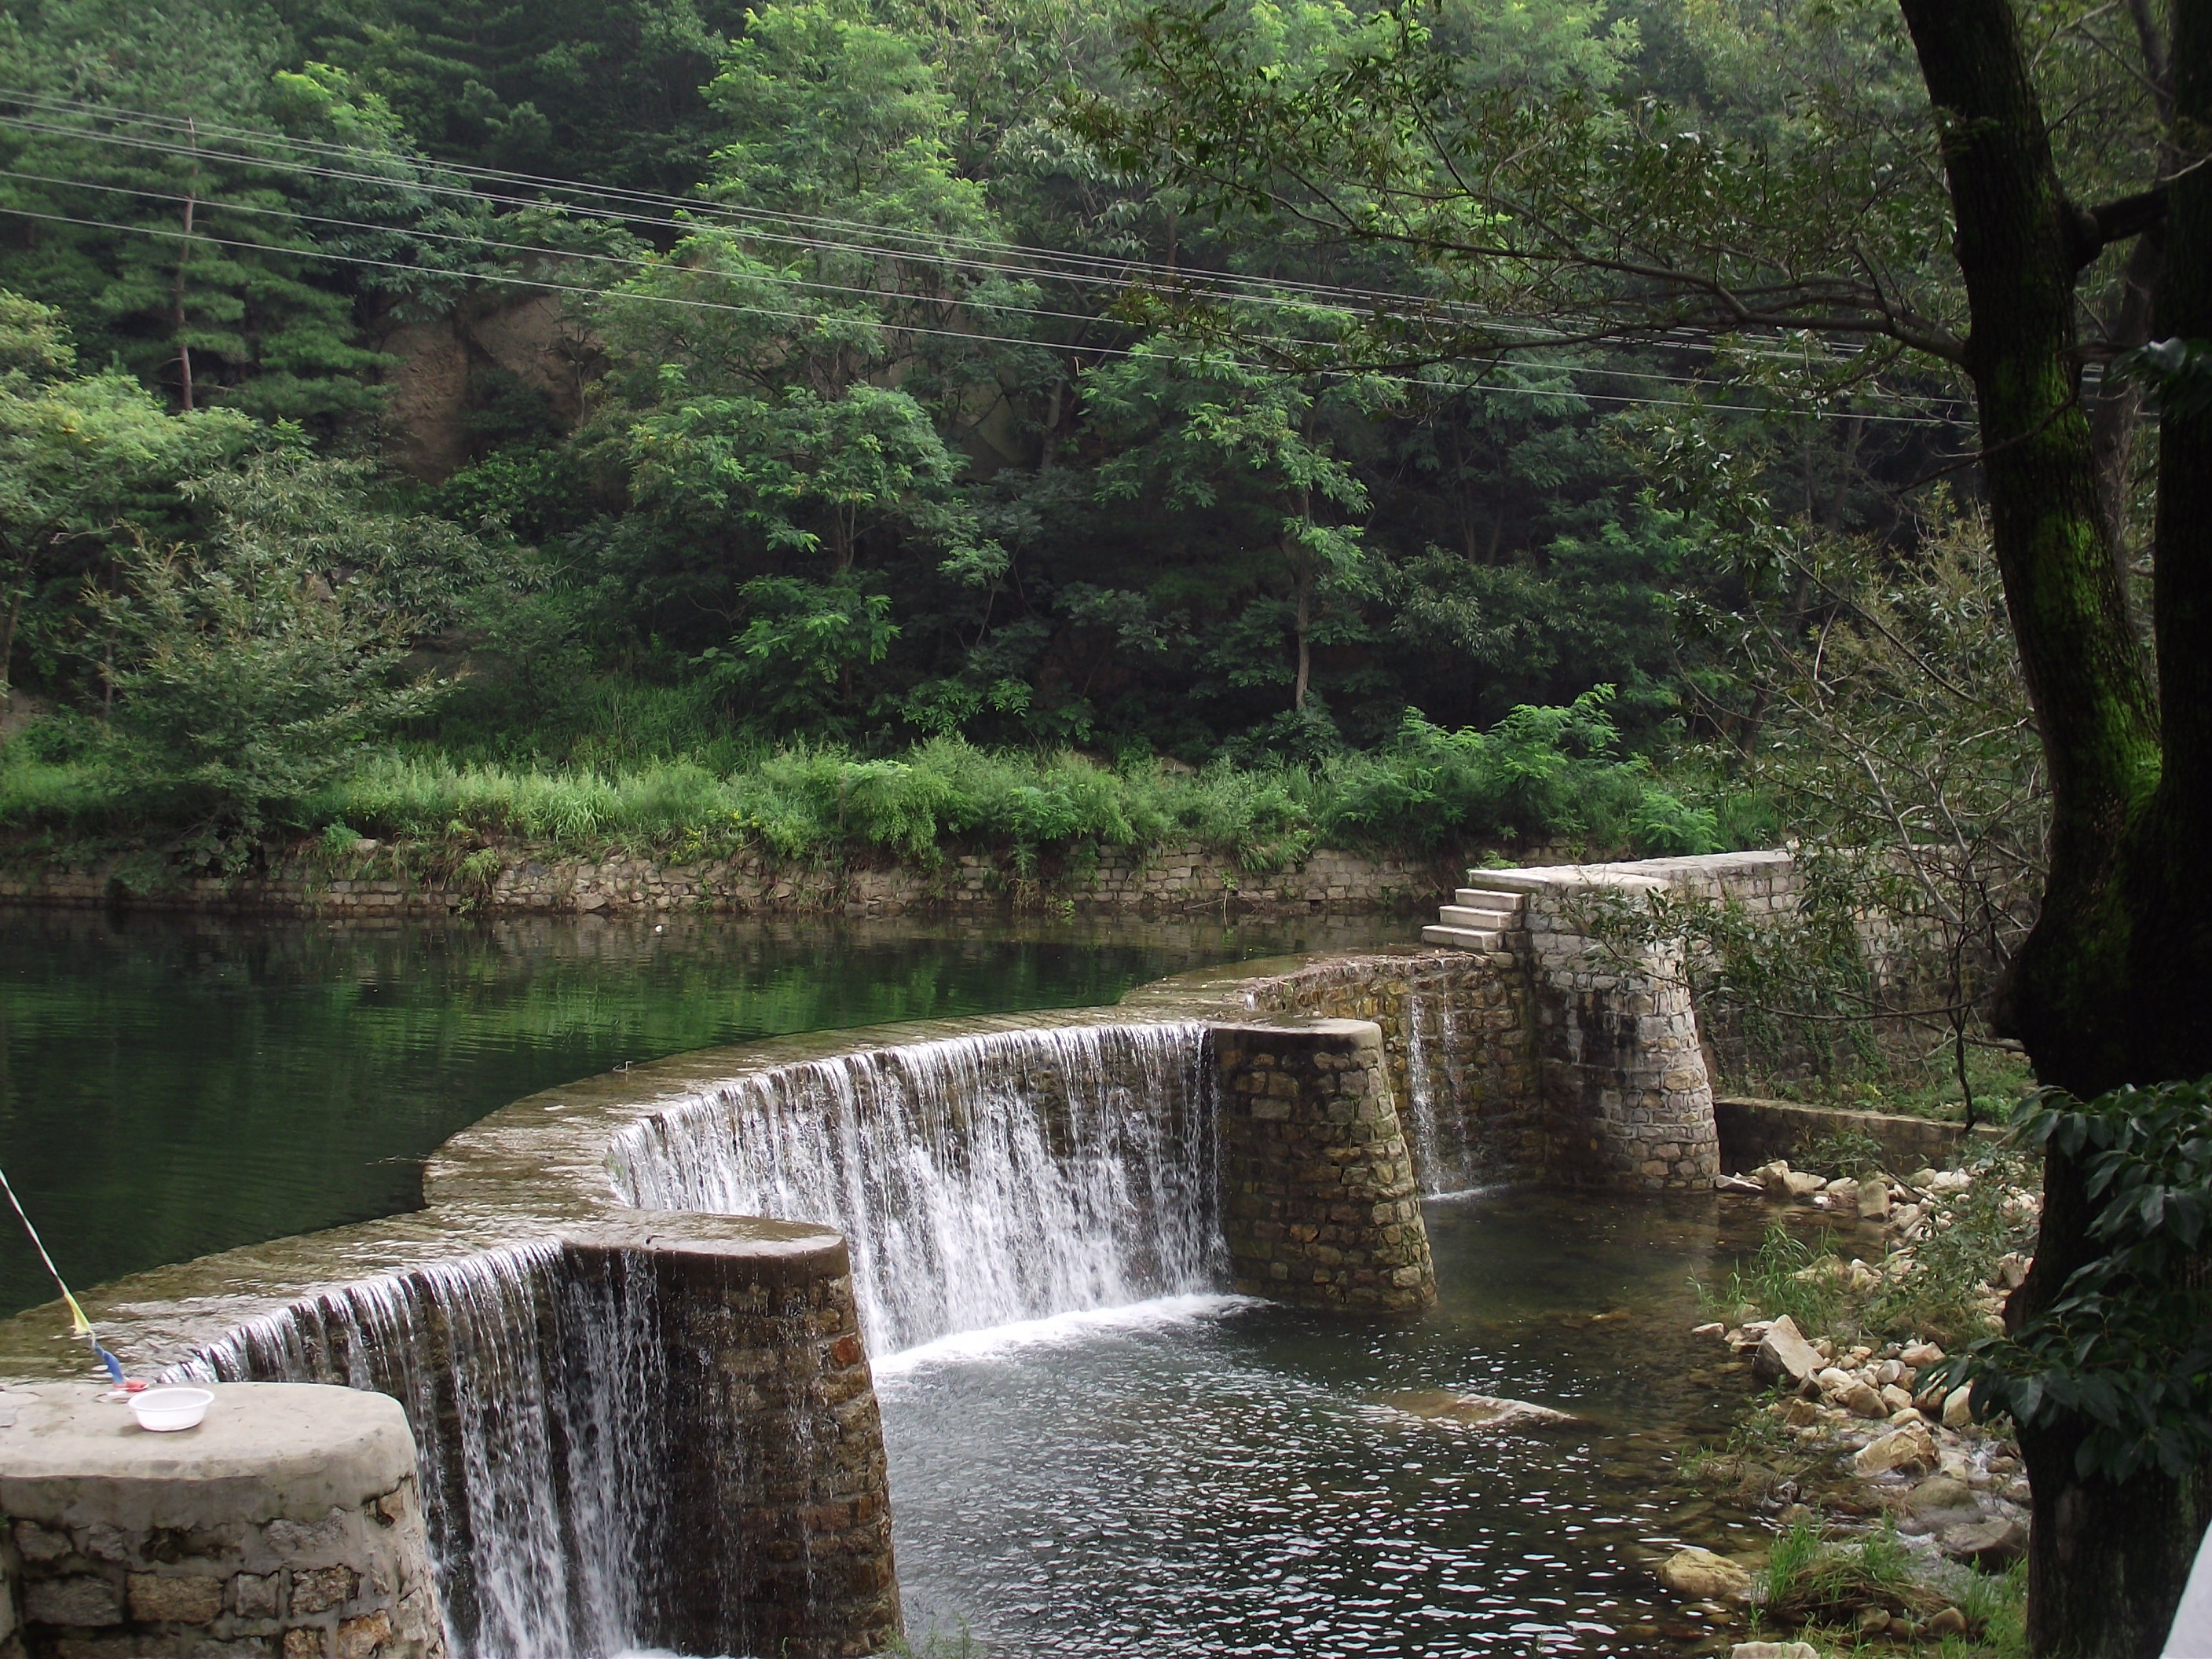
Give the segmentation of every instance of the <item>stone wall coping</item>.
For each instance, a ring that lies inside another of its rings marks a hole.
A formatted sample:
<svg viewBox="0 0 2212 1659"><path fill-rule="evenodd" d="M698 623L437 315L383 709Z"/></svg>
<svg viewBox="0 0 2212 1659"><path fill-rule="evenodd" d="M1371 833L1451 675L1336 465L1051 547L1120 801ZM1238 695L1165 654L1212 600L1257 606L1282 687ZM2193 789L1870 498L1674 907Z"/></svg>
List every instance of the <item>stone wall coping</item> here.
<svg viewBox="0 0 2212 1659"><path fill-rule="evenodd" d="M1757 1097L1716 1096L1715 1107L1744 1108L1797 1118L1809 1125L1868 1130L1878 1139L1882 1130L1892 1129L1906 1133L1933 1133L1964 1139L1969 1135L1993 1142L2002 1140L2008 1132L2001 1124L1980 1123L1970 1129L1962 1122L1905 1114L1886 1114L1844 1107L1832 1107Z"/></svg>
<svg viewBox="0 0 2212 1659"><path fill-rule="evenodd" d="M1465 885L1474 890L1518 894L1608 887L1628 890L1657 890L1685 880L1755 873L1781 873L1794 864L1794 855L1786 850L1749 851L1594 864L1572 864L1503 870L1473 869L1467 872Z"/></svg>
<svg viewBox="0 0 2212 1659"><path fill-rule="evenodd" d="M333 1509L354 1510L392 1492L416 1472L413 1440L400 1402L386 1395L338 1387L307 1384L218 1383L205 1421L191 1430L160 1434L138 1428L125 1404L106 1398L112 1390L92 1385L46 1385L0 1395L0 1414L13 1417L0 1431L0 1514L56 1528L106 1522L131 1528L218 1527L281 1519L318 1523Z"/></svg>

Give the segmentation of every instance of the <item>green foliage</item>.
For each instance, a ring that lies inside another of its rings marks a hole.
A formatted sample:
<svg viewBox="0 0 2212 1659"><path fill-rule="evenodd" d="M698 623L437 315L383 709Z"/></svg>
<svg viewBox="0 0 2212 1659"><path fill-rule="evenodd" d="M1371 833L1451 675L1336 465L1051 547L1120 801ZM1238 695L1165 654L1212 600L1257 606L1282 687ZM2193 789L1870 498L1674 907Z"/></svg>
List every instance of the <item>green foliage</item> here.
<svg viewBox="0 0 2212 1659"><path fill-rule="evenodd" d="M767 731L836 729L838 708L851 704L854 672L881 661L899 629L890 617L890 600L887 595L865 593L848 580L823 585L784 577L763 577L744 584L738 596L752 618L726 650L713 647L704 655L712 682L731 692L745 720Z"/></svg>
<svg viewBox="0 0 2212 1659"><path fill-rule="evenodd" d="M1331 767L1335 797L1322 823L1324 833L1346 842L1438 848L1474 834L1510 840L1559 835L1586 836L1606 847L1634 845L1656 854L1717 851L1712 814L1687 808L1656 783L1644 767L1613 757L1619 734L1607 711L1614 690L1601 685L1565 708L1517 708L1490 732L1443 730L1409 710L1395 743L1372 757L1351 757Z"/></svg>
<svg viewBox="0 0 2212 1659"><path fill-rule="evenodd" d="M1917 1619L1938 1611L1948 1600L1923 1581L1912 1555L1890 1525L1853 1539L1831 1539L1811 1523L1800 1520L1780 1531L1770 1543L1768 1561L1760 1577L1759 1603L1762 1617L1784 1620L1790 1623L1850 1624L1869 1607Z"/></svg>
<svg viewBox="0 0 2212 1659"><path fill-rule="evenodd" d="M1815 1270L1818 1264L1836 1261L1831 1241L1825 1234L1816 1245L1807 1243L1778 1222L1769 1224L1754 1255L1733 1265L1725 1288L1715 1293L1692 1278L1701 1304L1717 1316L1733 1322L1754 1316L1772 1319L1788 1316L1805 1332L1826 1330L1843 1304L1835 1274Z"/></svg>
<svg viewBox="0 0 2212 1659"><path fill-rule="evenodd" d="M2212 1079L2115 1091L2083 1103L2050 1090L2023 1101L2014 1116L2014 1134L2022 1146L2052 1149L2081 1162L2089 1255L2040 1310L2009 1334L1985 1338L1948 1362L1956 1377L1972 1380L1977 1413L2006 1413L2025 1425L2078 1433L2075 1465L2081 1477L2122 1480L2152 1465L2179 1480L2212 1449L2212 1295L2200 1267L2212 1206Z"/></svg>
<svg viewBox="0 0 2212 1659"><path fill-rule="evenodd" d="M1860 1316L1869 1331L1901 1339L1925 1339L1955 1346L1988 1334L1990 1324L1984 1298L2006 1254L2033 1252L2036 1221L2032 1212L2014 1208L2009 1190L2033 1173L2014 1158L1984 1162L1965 1192L1938 1198L1930 1204L1927 1229L1912 1242L1910 1267L1869 1297Z"/></svg>
<svg viewBox="0 0 2212 1659"><path fill-rule="evenodd" d="M363 511L360 468L277 451L186 484L186 495L214 514L211 530L191 549L137 543L122 559L123 586L94 602L114 654L104 671L116 694L112 748L105 758L123 802L161 822L182 823L229 859L285 811L359 763L365 744L431 707L444 688L426 677L404 678L399 664L417 633L459 613L473 593L495 580L496 560L488 549L439 521L399 519Z"/></svg>
<svg viewBox="0 0 2212 1659"><path fill-rule="evenodd" d="M0 699L6 696L17 650L27 647L53 665L82 623L81 586L109 576L108 552L124 526L157 529L172 521L176 504L166 489L177 477L208 467L248 441L250 424L234 412L215 410L172 417L135 380L118 371L77 376L75 351L58 311L0 289Z"/></svg>
<svg viewBox="0 0 2212 1659"><path fill-rule="evenodd" d="M1800 1167L1832 1176L1857 1179L1881 1172L1886 1168L1887 1157L1880 1142L1860 1130L1846 1127L1829 1131L1806 1142L1800 1151L1792 1154Z"/></svg>

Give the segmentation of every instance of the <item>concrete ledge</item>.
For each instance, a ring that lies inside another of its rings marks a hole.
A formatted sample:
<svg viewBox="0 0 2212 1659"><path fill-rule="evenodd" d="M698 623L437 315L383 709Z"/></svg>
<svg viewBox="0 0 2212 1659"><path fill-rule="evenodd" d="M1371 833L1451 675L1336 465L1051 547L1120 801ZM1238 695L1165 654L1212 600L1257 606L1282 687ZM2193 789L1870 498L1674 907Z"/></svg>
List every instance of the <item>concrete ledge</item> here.
<svg viewBox="0 0 2212 1659"><path fill-rule="evenodd" d="M318 1522L331 1509L357 1507L392 1490L416 1468L413 1439L399 1402L387 1396L342 1388L248 1382L216 1385L216 1400L202 1425L190 1431L156 1434L138 1428L125 1404L106 1401L103 1388L58 1385L0 1395L0 1413L13 1407L13 1424L0 1429L0 1514L58 1527L88 1525L97 1520L130 1528L258 1523L282 1517Z"/></svg>

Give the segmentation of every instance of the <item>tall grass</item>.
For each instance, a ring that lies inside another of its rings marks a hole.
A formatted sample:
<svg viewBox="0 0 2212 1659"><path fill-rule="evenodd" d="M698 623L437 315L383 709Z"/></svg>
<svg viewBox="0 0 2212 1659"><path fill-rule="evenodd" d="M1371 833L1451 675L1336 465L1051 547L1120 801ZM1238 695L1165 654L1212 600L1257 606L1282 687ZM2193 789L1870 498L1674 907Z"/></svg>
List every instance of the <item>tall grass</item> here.
<svg viewBox="0 0 2212 1659"><path fill-rule="evenodd" d="M318 834L333 827L398 840L466 836L526 840L575 851L611 846L690 853L758 842L783 857L830 857L870 849L932 864L958 845L1008 848L1024 874L1046 855L1195 842L1256 872L1295 865L1319 846L1443 853L1480 842L1571 840L1595 854L1711 850L1711 815L1686 809L1638 762L1613 759L1580 728L1516 716L1492 734L1449 733L1412 721L1395 747L1322 763L1170 770L1146 756L1111 765L1077 753L986 750L956 737L934 739L894 755L869 757L829 746L690 756L604 764L459 759L437 748L367 753L349 772L274 814L289 830ZM146 799L127 755L87 740L57 757L52 744L18 739L0 750L0 827L144 837L131 804Z"/></svg>

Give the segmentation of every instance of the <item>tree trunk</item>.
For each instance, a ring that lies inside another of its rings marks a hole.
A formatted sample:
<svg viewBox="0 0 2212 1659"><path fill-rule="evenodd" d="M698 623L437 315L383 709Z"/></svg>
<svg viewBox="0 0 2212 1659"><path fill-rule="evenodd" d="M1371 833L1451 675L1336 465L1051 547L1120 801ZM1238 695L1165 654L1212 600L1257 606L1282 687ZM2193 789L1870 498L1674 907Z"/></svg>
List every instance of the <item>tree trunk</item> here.
<svg viewBox="0 0 2212 1659"><path fill-rule="evenodd" d="M1295 584L1294 630L1296 650L1296 665L1293 709L1301 713L1305 708L1310 675L1310 632L1313 577L1310 569L1302 563L1297 566Z"/></svg>
<svg viewBox="0 0 2212 1659"><path fill-rule="evenodd" d="M191 353L184 335L186 321L185 301L187 274L197 202L188 195L182 216L185 240L179 252L174 283L173 301L173 325L176 333L182 410L188 413L194 411L194 386Z"/></svg>
<svg viewBox="0 0 2212 1659"><path fill-rule="evenodd" d="M2188 555L2172 561L2161 540L2158 580L2164 731L2124 605L2089 424L2078 400L2072 210L2060 186L2010 0L1900 0L1938 118L1972 323L1963 359L1976 391L1994 542L2052 784L2051 866L2041 916L2015 963L2001 1013L2026 1045L2040 1078L2081 1094L2212 1070L2212 1022L2203 1018L2203 928L2194 950L2175 951L2177 884L2203 884L2179 826L2202 830L2201 815L2160 807L2175 793L2176 692L2165 618L2190 584ZM2029 1570L2029 1649L2041 1659L2152 1659L2181 1594L2200 1528L2199 1483L2145 1474L2124 1482L2077 1477L2072 1461L2080 1431L2064 1425L2021 1437L2035 1499ZM2045 1162L2045 1205L2034 1269L2007 1310L2014 1327L2037 1314L2093 1249L2079 1168L2055 1152ZM2183 676L2195 697L2212 693L2212 671L2199 634ZM2172 437L2161 450L2161 538L2178 472ZM2197 459L2195 513L2212 509L2212 451ZM2169 236L2168 273L2212 250L2187 253ZM2187 606L2173 621L2182 635L2212 618ZM2181 721L2212 726L2212 710L2199 703ZM2181 12L2212 8L2212 0L2182 0Z"/></svg>

